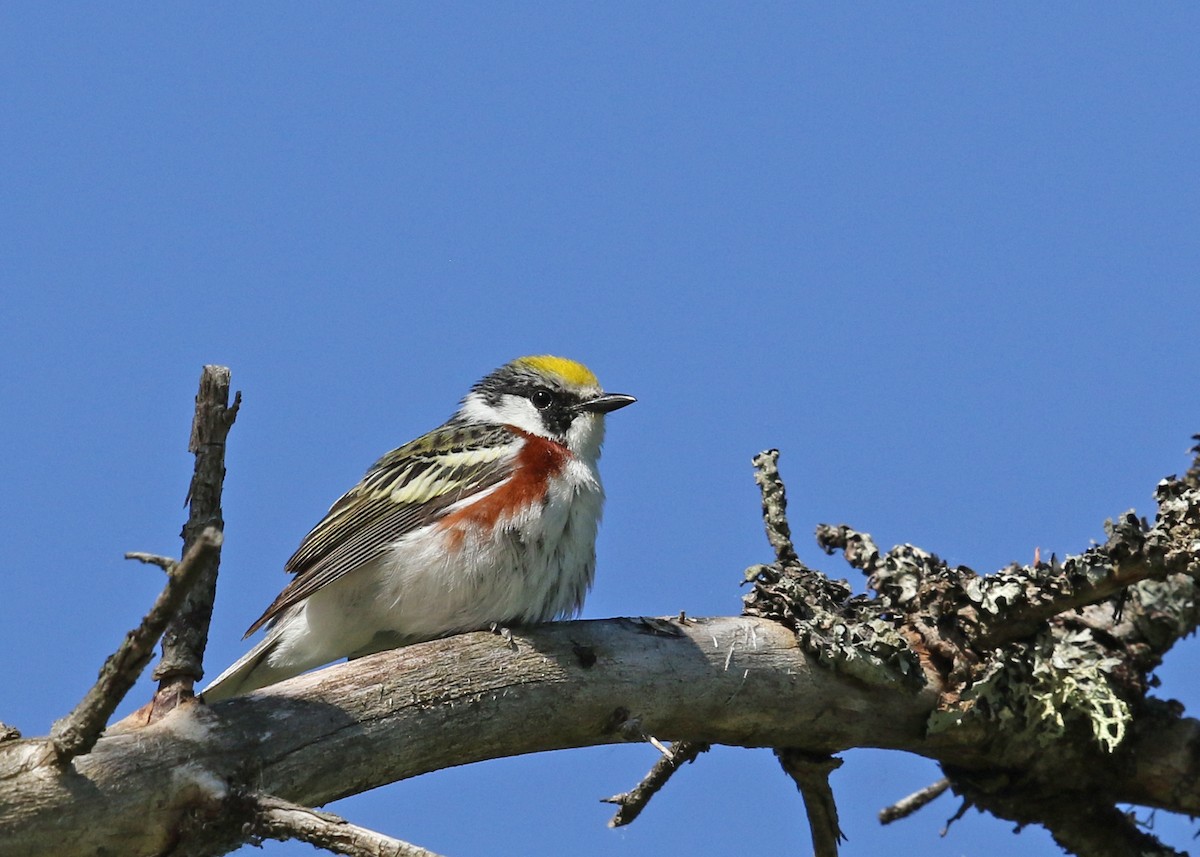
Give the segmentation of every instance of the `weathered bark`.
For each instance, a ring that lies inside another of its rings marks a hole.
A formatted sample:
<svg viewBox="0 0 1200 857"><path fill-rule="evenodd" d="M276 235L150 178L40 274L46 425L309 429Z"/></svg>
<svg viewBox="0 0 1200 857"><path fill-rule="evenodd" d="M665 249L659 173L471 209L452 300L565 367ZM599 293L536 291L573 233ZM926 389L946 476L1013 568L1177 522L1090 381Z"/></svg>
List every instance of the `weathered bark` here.
<svg viewBox="0 0 1200 857"><path fill-rule="evenodd" d="M181 532L185 554L208 526L222 532L224 525L221 501L225 471L225 451L227 435L235 420L241 403L241 392L235 395L233 406L229 406L231 374L227 367L206 364L202 369L188 449L195 455L194 470L187 497L189 517ZM193 695L193 685L203 677L203 661L217 584L218 559L213 557L200 572L200 577L163 637L163 655L152 676L160 682L150 714L150 720L156 720Z"/></svg>
<svg viewBox="0 0 1200 857"><path fill-rule="evenodd" d="M649 735L751 746L797 746L823 753L855 745L917 747L935 694L869 686L813 663L786 629L765 619L729 618L680 622L624 620L551 624L514 637L516 652L499 635L477 633L380 654L301 677L256 694L207 707L199 703L183 706L154 725L109 733L63 777L44 768L23 767L38 752L37 740L0 744L0 854L44 855L149 854L159 853L185 831L181 854L219 853L242 839L237 814L220 811L240 790L260 791L304 805L315 805L424 772L483 759L544 750L645 739ZM185 820L208 818L203 830Z"/></svg>
<svg viewBox="0 0 1200 857"><path fill-rule="evenodd" d="M795 747L819 754L865 746L912 751L969 770L1003 768L1005 759L980 742L976 727L927 734L926 725L942 688L935 674L919 689L887 681L868 683L823 666L798 646L794 635L774 621L743 617L694 620L610 620L551 624L515 636L515 651L499 636L481 632L388 652L309 674L258 693L213 705L191 702L152 726L116 726L63 773L56 766L29 766L43 751L36 738L0 743L0 855L158 854L220 854L245 841L244 794L261 791L295 803L315 805L436 769L500 756L657 737L747 746ZM1200 770L1191 749L1200 733L1200 721L1176 720L1174 730L1136 730L1101 774L1108 798L1200 814Z"/></svg>

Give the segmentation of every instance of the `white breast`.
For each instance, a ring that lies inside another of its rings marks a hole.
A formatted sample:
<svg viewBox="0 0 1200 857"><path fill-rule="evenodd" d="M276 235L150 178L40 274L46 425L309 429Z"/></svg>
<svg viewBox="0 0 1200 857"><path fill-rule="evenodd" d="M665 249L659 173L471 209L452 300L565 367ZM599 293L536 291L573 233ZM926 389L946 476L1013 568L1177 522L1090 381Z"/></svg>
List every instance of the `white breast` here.
<svg viewBox="0 0 1200 857"><path fill-rule="evenodd" d="M538 623L576 614L592 582L595 564L594 545L604 497L595 466L572 456L563 471L551 480L544 508L528 509L500 521L493 533L482 537L467 535L454 550L446 533L434 524L403 537L387 549L381 559L309 597L305 610L309 629L340 626L345 635L345 615L355 615L356 650L377 633L395 636L389 644L410 643L468 630Z"/></svg>

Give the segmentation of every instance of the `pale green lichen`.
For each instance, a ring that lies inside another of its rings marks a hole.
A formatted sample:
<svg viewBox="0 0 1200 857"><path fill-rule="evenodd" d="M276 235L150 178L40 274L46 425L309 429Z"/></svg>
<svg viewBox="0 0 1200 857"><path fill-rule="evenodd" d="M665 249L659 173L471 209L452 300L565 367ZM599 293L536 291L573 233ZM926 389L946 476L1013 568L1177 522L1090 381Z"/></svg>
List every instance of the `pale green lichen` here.
<svg viewBox="0 0 1200 857"><path fill-rule="evenodd" d="M937 712L929 721L930 732L941 732L974 717L992 718L1014 734L1044 747L1061 738L1070 724L1086 723L1099 746L1111 754L1125 738L1132 715L1129 705L1114 690L1110 674L1120 659L1108 656L1086 628L1058 634L1044 633L1033 644L1024 644L1002 653L997 651L993 660L961 695L959 706Z"/></svg>

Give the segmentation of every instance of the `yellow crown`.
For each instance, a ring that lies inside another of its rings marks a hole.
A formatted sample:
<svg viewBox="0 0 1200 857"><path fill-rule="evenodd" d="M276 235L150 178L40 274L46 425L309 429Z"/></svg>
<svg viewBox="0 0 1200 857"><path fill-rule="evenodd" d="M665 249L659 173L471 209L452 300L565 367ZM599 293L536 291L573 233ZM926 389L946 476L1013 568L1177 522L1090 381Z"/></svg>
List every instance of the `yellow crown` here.
<svg viewBox="0 0 1200 857"><path fill-rule="evenodd" d="M561 357L545 355L519 357L514 363L544 374L556 376L572 386L582 386L599 387L599 382L594 373L581 363Z"/></svg>

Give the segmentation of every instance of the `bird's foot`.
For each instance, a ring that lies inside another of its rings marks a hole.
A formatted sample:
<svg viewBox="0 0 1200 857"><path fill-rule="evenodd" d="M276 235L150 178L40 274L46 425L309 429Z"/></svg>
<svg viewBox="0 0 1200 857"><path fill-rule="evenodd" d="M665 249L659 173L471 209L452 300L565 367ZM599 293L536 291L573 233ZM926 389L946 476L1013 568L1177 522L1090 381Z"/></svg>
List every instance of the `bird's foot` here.
<svg viewBox="0 0 1200 857"><path fill-rule="evenodd" d="M509 648L513 651L517 651L518 647L514 637L512 629L506 626L502 626L498 623L491 623L489 627L492 633L499 635L504 641Z"/></svg>

